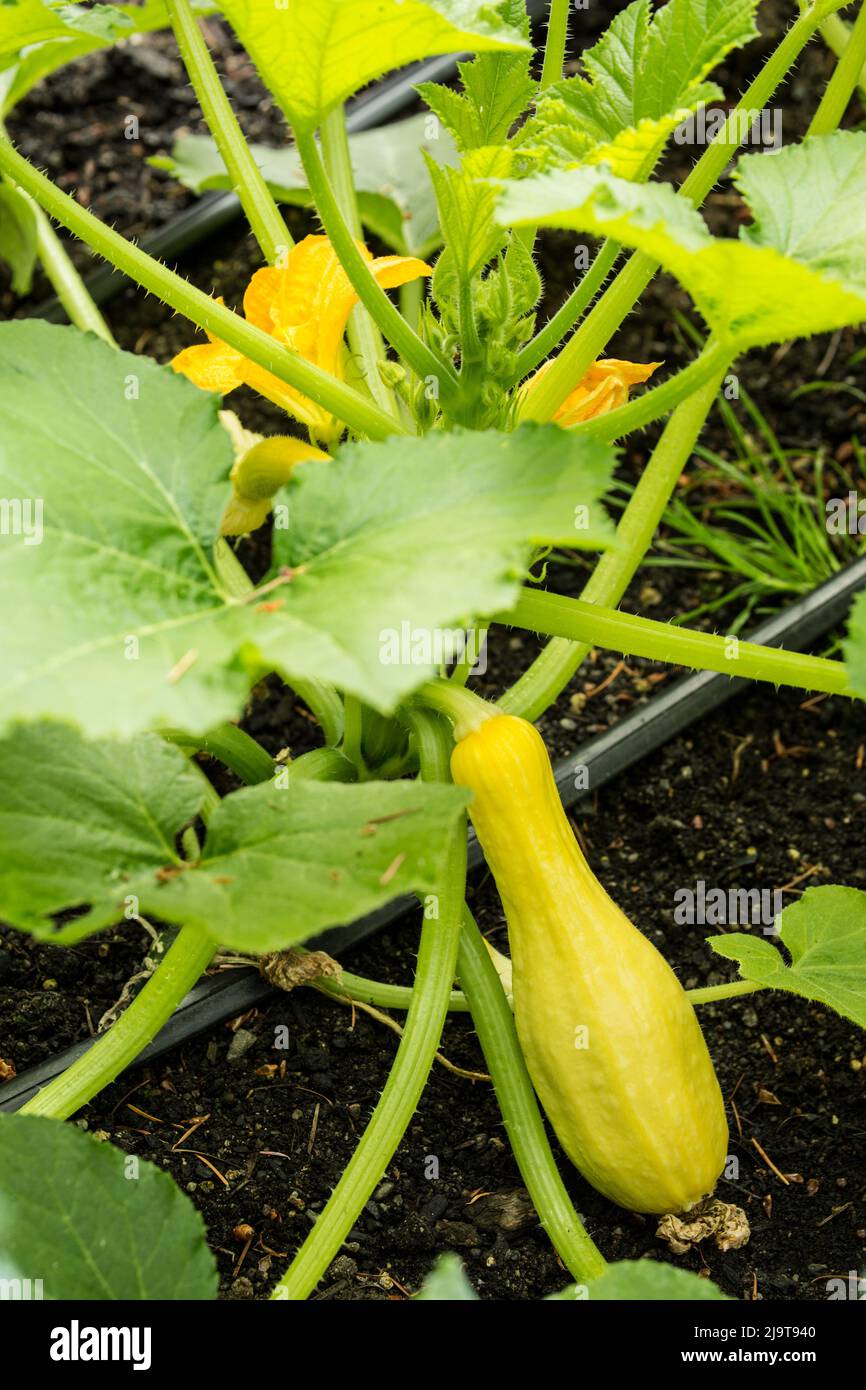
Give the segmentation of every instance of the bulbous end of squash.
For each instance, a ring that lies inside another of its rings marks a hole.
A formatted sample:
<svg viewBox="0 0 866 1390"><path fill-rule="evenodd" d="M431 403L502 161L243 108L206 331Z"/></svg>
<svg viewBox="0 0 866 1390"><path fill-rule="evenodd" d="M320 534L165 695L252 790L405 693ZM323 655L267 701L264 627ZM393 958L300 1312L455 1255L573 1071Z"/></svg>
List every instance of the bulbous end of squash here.
<svg viewBox="0 0 866 1390"><path fill-rule="evenodd" d="M722 1096L695 1012L670 966L607 894L590 869L563 810L544 743L531 723L506 715L491 718L457 744L451 758L454 780L474 792L470 815L501 895L509 928L516 1024L530 1075L563 1148L587 1179L614 1202L636 1211L660 1214L688 1210L713 1190L726 1160L728 1133Z"/></svg>

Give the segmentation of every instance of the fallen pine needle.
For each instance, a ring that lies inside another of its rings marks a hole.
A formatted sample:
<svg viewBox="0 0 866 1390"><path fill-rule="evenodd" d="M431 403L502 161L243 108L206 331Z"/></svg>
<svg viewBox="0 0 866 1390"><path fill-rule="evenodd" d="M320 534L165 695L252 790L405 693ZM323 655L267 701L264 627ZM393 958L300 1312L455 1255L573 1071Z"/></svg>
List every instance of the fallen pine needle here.
<svg viewBox="0 0 866 1390"><path fill-rule="evenodd" d="M223 1184L228 1190L230 1186L228 1181L210 1161L201 1153L197 1151L186 1149L176 1149L175 1152L186 1153L190 1153L197 1157Z"/></svg>
<svg viewBox="0 0 866 1390"><path fill-rule="evenodd" d="M781 1180L784 1185L790 1185L789 1180L778 1168L772 1161L756 1139L752 1137L751 1142L773 1173Z"/></svg>
<svg viewBox="0 0 866 1390"><path fill-rule="evenodd" d="M339 995L326 989L320 989L329 999L355 1009L361 1010L378 1022L389 1028L400 1038L403 1034L403 1027L387 1014L371 1005L353 999L349 996ZM438 1051L434 1057L445 1069L454 1074L468 1080L489 1082L493 1079L486 1073L471 1071L460 1067L453 1063Z"/></svg>

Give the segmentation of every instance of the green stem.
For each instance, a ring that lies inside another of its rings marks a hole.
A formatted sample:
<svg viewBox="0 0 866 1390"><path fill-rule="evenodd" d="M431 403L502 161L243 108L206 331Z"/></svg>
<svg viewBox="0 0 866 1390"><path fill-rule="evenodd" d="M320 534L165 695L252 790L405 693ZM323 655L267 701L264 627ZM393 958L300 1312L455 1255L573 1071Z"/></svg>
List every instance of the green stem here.
<svg viewBox="0 0 866 1390"><path fill-rule="evenodd" d="M833 14L821 23L820 31L827 45L837 58L841 58L849 39L851 30L849 25L837 14ZM866 104L866 63L858 76L857 84L860 91L861 103ZM806 4L801 0L801 9L807 8Z"/></svg>
<svg viewBox="0 0 866 1390"><path fill-rule="evenodd" d="M465 909L457 972L469 1005L515 1158L540 1220L558 1254L575 1279L585 1283L603 1273L607 1263L584 1228L566 1190L550 1148L543 1121L516 1034L513 1017L494 966L469 908Z"/></svg>
<svg viewBox="0 0 866 1390"><path fill-rule="evenodd" d="M389 1008L404 1011L410 1007L414 992L412 987L390 984L372 980L343 970L338 977L316 980L315 985L321 992L383 1008ZM449 1012L469 1012L469 1005L465 996L460 991L452 990L447 1005Z"/></svg>
<svg viewBox="0 0 866 1390"><path fill-rule="evenodd" d="M419 766L427 771L430 780L445 781L450 777L450 753L452 742L450 727L437 713L420 706L409 706L403 711L414 740Z"/></svg>
<svg viewBox="0 0 866 1390"><path fill-rule="evenodd" d="M563 74L568 25L569 9L570 0L550 0L550 7L542 71L539 84L539 91L543 92L562 78ZM528 251L532 253L536 236L536 227L529 226L516 229L514 233L521 240Z"/></svg>
<svg viewBox="0 0 866 1390"><path fill-rule="evenodd" d="M473 302L473 285L471 281L464 281L460 286L458 309L461 361L461 378L463 378L465 391L467 382L472 383L477 375L477 368L483 359L483 354Z"/></svg>
<svg viewBox="0 0 866 1390"><path fill-rule="evenodd" d="M712 379L717 382L720 373L726 373L732 359L732 349L726 344L710 341L697 358L658 386L625 405L570 428L569 433L597 438L610 442L620 439L667 414Z"/></svg>
<svg viewBox="0 0 866 1390"><path fill-rule="evenodd" d="M552 418L570 391L601 353L613 334L631 310L658 267L658 261L640 251L633 255L546 372L526 393L518 417L544 422ZM747 123L741 120L741 113L763 109L817 28L820 19L813 7L795 21L681 187L678 194L699 207L723 173L740 141L741 134Z"/></svg>
<svg viewBox="0 0 866 1390"><path fill-rule="evenodd" d="M388 341L420 378L432 377L437 380L442 401L453 401L458 387L457 377L450 365L443 362L413 330L377 282L361 252L341 212L327 175L313 133L300 127L295 132L296 145L304 167L309 187L324 228L345 271L357 294Z"/></svg>
<svg viewBox="0 0 866 1390"><path fill-rule="evenodd" d="M216 952L217 942L200 928L188 926L182 929L154 973L133 1001L104 1035L100 1036L84 1054L64 1072L42 1089L22 1107L20 1113L65 1119L85 1105L125 1069L151 1041L202 974Z"/></svg>
<svg viewBox="0 0 866 1390"><path fill-rule="evenodd" d="M847 108L860 79L866 60L866 4L862 4L844 49L807 132L807 137L827 134L836 130L845 114Z"/></svg>
<svg viewBox="0 0 866 1390"><path fill-rule="evenodd" d="M458 741L479 727L484 722L500 712L496 707L462 686L444 678L424 683L416 692L416 699L448 717L454 723L454 737Z"/></svg>
<svg viewBox="0 0 866 1390"><path fill-rule="evenodd" d="M290 780L313 780L329 782L354 782L357 777L356 767L344 755L341 751L333 747L321 747L309 751L290 761L289 766Z"/></svg>
<svg viewBox="0 0 866 1390"><path fill-rule="evenodd" d="M526 1096L503 1099L503 1093L513 1088L523 1092L523 1076L529 1081L516 1037L509 1027L510 1038L505 1039L502 1033L501 1006L488 995L488 981L478 982L474 963L467 968L467 954L472 954L472 948L464 945L466 938L479 931L467 908L464 918L457 972L464 984L471 977L478 987L468 986L466 991L452 990L448 1004L449 1012L465 1013L471 1010L503 1114L526 1106ZM315 987L324 993L380 1007L404 1011L409 1008L414 993L411 987L384 983L343 971L339 977L317 981ZM695 1006L748 994L772 987L740 980L723 985L685 990L686 995ZM493 978L504 1001L505 994L488 952L483 948L493 971ZM484 1014L486 1021L491 1012L498 1016L480 1027L476 1014ZM527 1166L541 1169L544 1165L527 1154ZM507 1050L510 1054L506 1073L499 1061ZM514 1123L506 1120L515 1150ZM529 1082L535 1114L539 1112ZM484 1039L490 1034L494 1035L491 1047ZM543 1223L550 1232L552 1223L546 1218ZM531 1133L527 1142L534 1145L536 1139ZM560 1254L565 1258L562 1247L554 1240ZM520 1121L526 1128L531 1130L531 1122ZM510 1017L511 1011L506 999L506 1008ZM519 1065L512 1050L516 1048ZM471 1007L467 991L472 993ZM494 1054L498 1061L490 1062ZM518 1159L523 1173L523 1161Z"/></svg>
<svg viewBox="0 0 866 1390"><path fill-rule="evenodd" d="M347 424L353 431L380 440L403 428L362 395L298 355L279 345L276 340L192 285L107 226L56 187L8 144L0 139L0 168L39 202L47 212L118 269L192 322L213 334Z"/></svg>
<svg viewBox="0 0 866 1390"><path fill-rule="evenodd" d="M3 176L3 181L16 189L32 208L36 226L36 249L41 264L71 323L82 331L92 331L111 346L117 346L109 327L87 289L82 278L41 207L23 188L17 186L9 176ZM0 142L9 141L4 122L0 115Z"/></svg>
<svg viewBox="0 0 866 1390"><path fill-rule="evenodd" d="M116 342L106 321L90 294L50 221L40 206L31 198L36 219L38 256L47 276L71 323L84 332L93 332L111 346L116 347Z"/></svg>
<svg viewBox="0 0 866 1390"><path fill-rule="evenodd" d="M582 316L606 279L616 260L621 248L617 242L607 239L578 284L559 309L520 352L511 384L521 381L538 367L555 349L565 335Z"/></svg>
<svg viewBox="0 0 866 1390"><path fill-rule="evenodd" d="M525 629L660 662L725 673L734 676L832 694L853 695L844 663L777 648L760 646L728 636L700 632L667 623L631 615L590 603L540 590L524 589L515 610L499 619Z"/></svg>
<svg viewBox="0 0 866 1390"><path fill-rule="evenodd" d="M315 1288L338 1251L391 1160L415 1112L439 1046L456 968L465 883L466 857L465 824L461 823L451 836L439 896L439 917L423 921L413 996L394 1063L365 1132L311 1232L272 1294L274 1299L299 1300L306 1298Z"/></svg>
<svg viewBox="0 0 866 1390"><path fill-rule="evenodd" d="M344 729L344 709L343 702L336 690L325 682L319 680L291 677L287 682L303 702L309 707L323 731L326 742L330 747L335 747L342 740Z"/></svg>
<svg viewBox="0 0 866 1390"><path fill-rule="evenodd" d="M360 701L354 696L346 694L344 698L344 724L342 752L356 768L361 779L367 773L362 751L363 719L363 709Z"/></svg>
<svg viewBox="0 0 866 1390"><path fill-rule="evenodd" d="M542 91L561 80L563 73L570 4L570 0L551 0L544 57L540 85Z"/></svg>
<svg viewBox="0 0 866 1390"><path fill-rule="evenodd" d="M691 453L716 394L721 379L719 375L676 408L669 421L617 525L616 545L602 556L582 593L585 601L612 608L619 603L651 543L671 495ZM553 703L572 677L589 649L587 645L556 638L549 644L499 702L500 710L535 720Z"/></svg>
<svg viewBox="0 0 866 1390"><path fill-rule="evenodd" d="M244 600L255 590L253 583L228 541L223 537L219 537L214 546L214 565L220 582L229 596L235 599Z"/></svg>
<svg viewBox="0 0 866 1390"><path fill-rule="evenodd" d="M166 8L184 64L194 91L252 231L266 260L272 265L280 264L294 243L236 119L188 0L166 0Z"/></svg>
<svg viewBox="0 0 866 1390"><path fill-rule="evenodd" d="M227 723L203 736L190 735L182 731L170 729L161 730L161 736L187 753L201 752L216 758L236 774L249 786L270 780L274 774L275 762L259 743L235 725Z"/></svg>
<svg viewBox="0 0 866 1390"><path fill-rule="evenodd" d="M484 649L488 633L488 625L477 625L468 631L464 651L448 678L453 685L465 686L470 674L478 661Z"/></svg>
<svg viewBox="0 0 866 1390"><path fill-rule="evenodd" d="M693 1005L699 1005L741 996L761 991L771 987L743 980L739 980L725 984L693 989L686 991L688 998Z"/></svg>
<svg viewBox="0 0 866 1390"><path fill-rule="evenodd" d="M323 121L321 135L323 163L334 191L335 200L352 235L357 241L364 238L353 179L349 142L343 105L338 105ZM354 308L348 324L349 345L359 363L367 386L372 396L387 413L397 416L396 399L380 376L378 364L386 359L385 345L377 325L361 303Z"/></svg>
<svg viewBox="0 0 866 1390"><path fill-rule="evenodd" d="M424 281L420 278L404 283L399 289L399 300L400 312L415 332L419 332L421 319L421 312L424 301Z"/></svg>

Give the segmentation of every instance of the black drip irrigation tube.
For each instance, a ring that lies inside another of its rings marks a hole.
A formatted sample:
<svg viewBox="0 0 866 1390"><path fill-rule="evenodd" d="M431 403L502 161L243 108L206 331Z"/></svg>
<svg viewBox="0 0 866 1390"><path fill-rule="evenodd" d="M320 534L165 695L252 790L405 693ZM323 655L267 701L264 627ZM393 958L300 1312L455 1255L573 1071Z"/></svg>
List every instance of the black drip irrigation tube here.
<svg viewBox="0 0 866 1390"><path fill-rule="evenodd" d="M716 710L755 682L718 673L703 672L680 678L670 689L558 762L553 770L563 805L568 809L586 798L585 786L594 792ZM279 993L253 968L240 968L204 978L186 997L169 1021L132 1064L136 1067L153 1061L183 1043ZM845 619L854 595L866 585L866 556L757 627L748 637L755 643L799 650L810 645ZM306 945L311 949L324 949L336 957L417 909L415 898L404 896L350 924L330 930ZM83 1040L0 1087L0 1110L15 1111L87 1051L96 1039ZM479 868L484 858L471 827L468 844L469 869ZM575 773L579 768L587 772L577 787Z"/></svg>

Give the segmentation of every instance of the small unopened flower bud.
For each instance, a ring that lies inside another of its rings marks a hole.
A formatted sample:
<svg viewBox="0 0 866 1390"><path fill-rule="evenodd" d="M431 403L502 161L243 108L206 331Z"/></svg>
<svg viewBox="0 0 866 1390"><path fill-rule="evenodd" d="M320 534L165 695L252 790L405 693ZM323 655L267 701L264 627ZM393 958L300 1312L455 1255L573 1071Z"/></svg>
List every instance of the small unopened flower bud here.
<svg viewBox="0 0 866 1390"><path fill-rule="evenodd" d="M406 378L406 372L402 365L396 361L387 360L378 362L378 371L383 384L389 388L394 388L402 384Z"/></svg>

